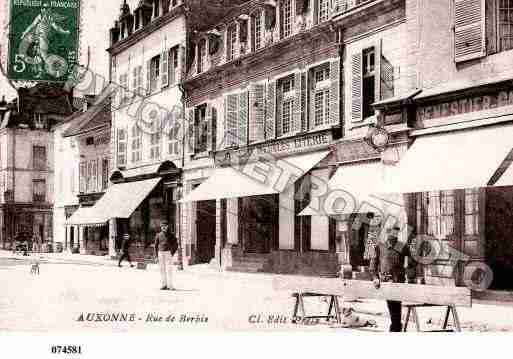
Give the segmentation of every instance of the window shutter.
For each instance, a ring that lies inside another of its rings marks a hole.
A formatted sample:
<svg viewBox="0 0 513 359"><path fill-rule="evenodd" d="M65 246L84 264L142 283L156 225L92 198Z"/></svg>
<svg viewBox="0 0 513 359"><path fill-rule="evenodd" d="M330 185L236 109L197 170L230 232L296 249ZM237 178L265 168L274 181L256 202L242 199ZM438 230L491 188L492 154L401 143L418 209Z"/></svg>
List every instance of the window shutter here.
<svg viewBox="0 0 513 359"><path fill-rule="evenodd" d="M168 65L169 71L169 82L170 84L174 84L176 81L176 76L175 59L177 55L176 51L177 50L173 49L169 51L169 57L168 62L169 60L169 67Z"/></svg>
<svg viewBox="0 0 513 359"><path fill-rule="evenodd" d="M299 88L301 95L300 93L301 122L300 131L307 131L308 127L307 120L308 109L307 108L307 72L303 72L302 74L301 72L301 79Z"/></svg>
<svg viewBox="0 0 513 359"><path fill-rule="evenodd" d="M375 68L374 71L375 77L374 75L375 89L375 96L374 101L379 101L380 100L382 88L381 87L382 84L381 79L381 70L382 48L382 40L380 39L381 40L377 41L374 47Z"/></svg>
<svg viewBox="0 0 513 359"><path fill-rule="evenodd" d="M482 57L486 55L485 27L485 0L455 0L454 17L454 28L455 62L461 62Z"/></svg>
<svg viewBox="0 0 513 359"><path fill-rule="evenodd" d="M184 76L185 71L186 67L186 55L185 46L179 46L178 51L178 60L179 58L178 65L179 65L178 74L175 80L178 82L182 81L182 79Z"/></svg>
<svg viewBox="0 0 513 359"><path fill-rule="evenodd" d="M250 86L249 101L249 110L250 114L249 121L249 142L252 143L262 141L265 139L265 86L262 84L254 84Z"/></svg>
<svg viewBox="0 0 513 359"><path fill-rule="evenodd" d="M283 101L283 90L281 82L277 82L277 84L275 88L276 97L275 102L275 128L276 128L275 132L275 136L278 137L282 136L283 125L282 121Z"/></svg>
<svg viewBox="0 0 513 359"><path fill-rule="evenodd" d="M133 68L132 73L132 94L135 96L137 92L138 88L137 79L138 81L138 76L137 71L138 67L137 66Z"/></svg>
<svg viewBox="0 0 513 359"><path fill-rule="evenodd" d="M161 66L161 87L165 87L169 85L169 53L166 49L166 51L162 52L161 59L162 57Z"/></svg>
<svg viewBox="0 0 513 359"><path fill-rule="evenodd" d="M301 123L302 125L301 116L302 111L301 108L302 93L301 88L301 73L297 72L294 77L295 96L293 106L292 123L291 125L293 133L301 131Z"/></svg>
<svg viewBox="0 0 513 359"><path fill-rule="evenodd" d="M329 120L330 125L337 125L341 123L340 116L340 59L331 62L330 67L330 97Z"/></svg>
<svg viewBox="0 0 513 359"><path fill-rule="evenodd" d="M316 23L317 25L319 21L318 6L318 1L320 0L313 0L313 20L314 26Z"/></svg>
<svg viewBox="0 0 513 359"><path fill-rule="evenodd" d="M314 93L314 72L313 70L309 70L307 74L307 89L306 98L307 102L306 107L307 111L306 126L306 130L310 129L310 125L313 121L315 114L314 112L315 108L314 104L312 102L312 96Z"/></svg>
<svg viewBox="0 0 513 359"><path fill-rule="evenodd" d="M147 61L146 74L146 79L147 83L146 84L147 94L150 94L151 92L151 59Z"/></svg>
<svg viewBox="0 0 513 359"><path fill-rule="evenodd" d="M239 96L239 129L238 133L239 141L239 146L246 146L248 143L248 102L249 92L244 90Z"/></svg>
<svg viewBox="0 0 513 359"><path fill-rule="evenodd" d="M216 151L217 147L217 112L216 108L212 107L211 114L210 127L211 125L211 150L212 152Z"/></svg>
<svg viewBox="0 0 513 359"><path fill-rule="evenodd" d="M394 96L394 69L391 63L381 54L380 65L380 74L381 80L380 78L381 83L380 88L381 93L380 94L380 99L383 100Z"/></svg>
<svg viewBox="0 0 513 359"><path fill-rule="evenodd" d="M188 121L187 136L187 154L189 155L193 155L195 150L195 122L194 109L190 109L188 112L187 123Z"/></svg>
<svg viewBox="0 0 513 359"><path fill-rule="evenodd" d="M363 56L361 51L359 53L352 55L351 62L351 96L352 100L351 105L351 116L352 122L358 122L363 120L362 98L363 78Z"/></svg>
<svg viewBox="0 0 513 359"><path fill-rule="evenodd" d="M267 92L266 109L265 132L265 140L274 139L276 136L276 124L275 120L276 110L276 99L275 95L276 91L276 82L270 82L267 86Z"/></svg>
<svg viewBox="0 0 513 359"><path fill-rule="evenodd" d="M224 136L224 147L228 148L238 144L239 143L237 134L238 128L238 113L239 105L238 107L239 95L237 94L230 94L225 99L225 105Z"/></svg>
<svg viewBox="0 0 513 359"><path fill-rule="evenodd" d="M206 118L205 118L207 129L207 150L212 152L213 148L213 140L212 142L213 136L212 117L213 109L211 105L207 103L206 110Z"/></svg>

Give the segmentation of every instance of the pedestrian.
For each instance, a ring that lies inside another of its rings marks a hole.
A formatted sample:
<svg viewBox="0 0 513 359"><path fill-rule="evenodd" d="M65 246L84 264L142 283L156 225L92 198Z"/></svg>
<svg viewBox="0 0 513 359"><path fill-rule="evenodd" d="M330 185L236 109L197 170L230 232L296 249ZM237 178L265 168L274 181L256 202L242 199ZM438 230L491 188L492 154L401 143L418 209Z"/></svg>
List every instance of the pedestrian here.
<svg viewBox="0 0 513 359"><path fill-rule="evenodd" d="M404 283L406 278L407 273L409 283L414 283L416 270L416 262L413 258L407 244L398 241L398 235L400 228L395 226L387 231L387 236L385 241L379 241L374 251L374 256L371 258L370 269L374 279L375 288L379 288L381 282L385 282ZM390 332L402 332L402 327L401 319L402 311L402 301L387 300L387 305L391 320ZM408 270L406 273L404 267L405 260L406 258Z"/></svg>
<svg viewBox="0 0 513 359"><path fill-rule="evenodd" d="M133 267L129 254L130 241L130 237L128 233L123 234L123 239L121 247L121 255L119 259L118 266L121 267L121 263L125 258L129 263L131 268L132 267Z"/></svg>
<svg viewBox="0 0 513 359"><path fill-rule="evenodd" d="M174 265L175 258L174 257L177 252L178 246L178 242L176 236L169 229L167 220L161 220L161 231L156 235L154 247L155 253L155 257L158 258L161 276L161 290L175 290L173 283Z"/></svg>

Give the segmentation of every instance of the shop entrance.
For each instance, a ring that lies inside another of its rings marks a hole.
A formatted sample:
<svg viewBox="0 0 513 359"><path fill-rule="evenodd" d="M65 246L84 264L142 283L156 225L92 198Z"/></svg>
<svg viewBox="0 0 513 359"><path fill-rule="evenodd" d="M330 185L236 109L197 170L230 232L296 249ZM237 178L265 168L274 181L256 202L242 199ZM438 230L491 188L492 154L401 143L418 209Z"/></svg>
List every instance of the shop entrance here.
<svg viewBox="0 0 513 359"><path fill-rule="evenodd" d="M201 201L197 202L196 221L196 232L197 254L197 263L209 263L215 256L216 230L216 202L214 199L209 201Z"/></svg>
<svg viewBox="0 0 513 359"><path fill-rule="evenodd" d="M246 253L258 253L262 254L269 253L273 245L278 224L278 219L277 196L273 195L264 195L266 196L245 197L241 199L241 214L239 223L240 227L243 250Z"/></svg>

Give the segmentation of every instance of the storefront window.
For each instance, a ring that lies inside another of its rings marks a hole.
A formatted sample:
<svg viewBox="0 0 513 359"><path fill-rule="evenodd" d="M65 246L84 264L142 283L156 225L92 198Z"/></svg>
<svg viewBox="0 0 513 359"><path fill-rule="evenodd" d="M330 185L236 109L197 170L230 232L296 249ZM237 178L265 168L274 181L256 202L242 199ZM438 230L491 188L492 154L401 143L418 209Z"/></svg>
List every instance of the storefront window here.
<svg viewBox="0 0 513 359"><path fill-rule="evenodd" d="M141 205L132 215L130 218L129 223L130 233L131 237L135 242L139 243L144 242L144 226L143 215Z"/></svg>
<svg viewBox="0 0 513 359"><path fill-rule="evenodd" d="M466 189L465 192L465 235L475 235L479 234L479 189Z"/></svg>
<svg viewBox="0 0 513 359"><path fill-rule="evenodd" d="M454 234L454 193L451 191L443 191L429 192L428 197L428 234L440 239L444 239L448 236Z"/></svg>
<svg viewBox="0 0 513 359"><path fill-rule="evenodd" d="M149 211L150 215L149 228L149 233L150 243L156 235L160 230L160 225L162 217L163 197L154 197L149 199Z"/></svg>

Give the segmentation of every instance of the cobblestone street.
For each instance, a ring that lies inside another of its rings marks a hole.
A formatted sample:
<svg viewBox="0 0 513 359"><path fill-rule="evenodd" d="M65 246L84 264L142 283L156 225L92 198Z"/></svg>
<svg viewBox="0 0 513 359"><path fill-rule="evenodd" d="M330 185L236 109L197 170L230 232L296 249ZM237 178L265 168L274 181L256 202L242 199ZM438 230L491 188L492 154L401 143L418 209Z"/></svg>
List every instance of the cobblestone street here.
<svg viewBox="0 0 513 359"><path fill-rule="evenodd" d="M298 325L291 323L293 300L289 291L275 289L274 279L293 280L294 277L238 273L220 273L206 267L196 267L177 272L176 279L177 291L159 291L159 275L155 265L150 265L148 270L137 270L126 265L122 268L115 267L114 262L97 260L98 264L74 255L74 262L64 256L50 255L42 259L40 276L31 276L29 263L26 257L8 258L0 256L0 285L2 289L0 300L0 330L17 331L81 331L85 330L114 332L133 331L159 331L183 329L210 330L214 329L340 331L344 330L324 322L317 325ZM513 306L474 304L471 309L460 308L460 318L464 331L513 330ZM376 320L378 328L368 330L383 331L388 325L385 303L369 301L354 303L344 303L353 307L361 318ZM427 323L438 325L442 317L442 313L428 309L421 314L422 327L428 329ZM308 311L327 309L327 304L316 298L306 302ZM111 321L115 314L128 316L127 321Z"/></svg>

